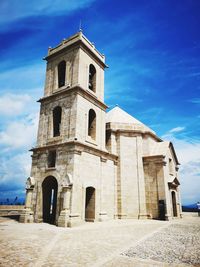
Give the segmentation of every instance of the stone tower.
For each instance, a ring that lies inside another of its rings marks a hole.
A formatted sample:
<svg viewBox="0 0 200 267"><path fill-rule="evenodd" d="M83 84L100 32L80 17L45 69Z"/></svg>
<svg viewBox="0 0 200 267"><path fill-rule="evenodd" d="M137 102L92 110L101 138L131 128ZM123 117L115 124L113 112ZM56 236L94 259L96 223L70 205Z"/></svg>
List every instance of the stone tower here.
<svg viewBox="0 0 200 267"><path fill-rule="evenodd" d="M49 48L47 57L44 59L47 61L46 80L44 93L44 97L39 100L41 104L37 142L37 146L33 148L31 178L34 184L28 184L27 190L26 207L26 213L21 217L21 221L47 222L61 226L71 226L83 220L91 221L98 220L103 220L107 215L102 206L106 199L102 202L101 189L104 185L102 181L102 176L106 169L101 167L103 163L109 161L108 167L114 165L117 156L108 153L105 148L105 111L107 107L104 103L104 81L105 57L97 51L93 44L80 32L60 43L56 48ZM113 187L114 173L114 167L104 175L104 180ZM112 190L110 205L110 213L114 214L114 190Z"/></svg>

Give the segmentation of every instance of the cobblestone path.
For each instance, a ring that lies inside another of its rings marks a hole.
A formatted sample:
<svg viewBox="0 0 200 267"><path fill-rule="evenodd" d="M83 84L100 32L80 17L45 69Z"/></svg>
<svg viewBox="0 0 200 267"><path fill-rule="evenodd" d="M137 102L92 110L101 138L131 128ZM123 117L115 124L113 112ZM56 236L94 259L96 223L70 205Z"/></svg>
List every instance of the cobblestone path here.
<svg viewBox="0 0 200 267"><path fill-rule="evenodd" d="M127 267L173 266L200 266L199 257L200 253L199 249L200 245L199 233L200 229L200 218L186 216L184 219L167 222L151 220L118 220L99 223L86 223L81 226L73 228L60 228L46 224L21 224L15 221L3 219L0 223L0 267L18 266L41 267L65 267L104 266L108 267L112 266Z"/></svg>
<svg viewBox="0 0 200 267"><path fill-rule="evenodd" d="M190 222L190 224L186 223L175 223L166 228L154 235L147 239L143 242L121 254L126 256L131 257L146 259L163 262L171 264L187 264L195 266L200 266L200 224L196 224L195 222Z"/></svg>

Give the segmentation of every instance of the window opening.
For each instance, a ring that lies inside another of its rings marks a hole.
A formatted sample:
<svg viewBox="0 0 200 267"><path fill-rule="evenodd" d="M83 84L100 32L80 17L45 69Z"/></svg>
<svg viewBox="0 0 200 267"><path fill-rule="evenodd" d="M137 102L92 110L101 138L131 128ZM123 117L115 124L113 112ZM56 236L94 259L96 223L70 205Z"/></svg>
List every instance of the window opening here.
<svg viewBox="0 0 200 267"><path fill-rule="evenodd" d="M59 88L65 85L66 67L66 63L65 61L61 61L58 65L58 86Z"/></svg>
<svg viewBox="0 0 200 267"><path fill-rule="evenodd" d="M48 168L55 167L56 161L56 151L55 150L53 151L49 151L48 158Z"/></svg>
<svg viewBox="0 0 200 267"><path fill-rule="evenodd" d="M53 134L54 138L56 136L60 136L61 119L62 110L61 107L57 106L59 107L55 107L53 111Z"/></svg>
<svg viewBox="0 0 200 267"><path fill-rule="evenodd" d="M89 81L88 88L94 92L96 91L96 71L95 67L91 64L90 63L89 70Z"/></svg>
<svg viewBox="0 0 200 267"><path fill-rule="evenodd" d="M88 123L88 136L89 136L93 139L97 138L96 137L96 114L94 110L92 109L89 110Z"/></svg>

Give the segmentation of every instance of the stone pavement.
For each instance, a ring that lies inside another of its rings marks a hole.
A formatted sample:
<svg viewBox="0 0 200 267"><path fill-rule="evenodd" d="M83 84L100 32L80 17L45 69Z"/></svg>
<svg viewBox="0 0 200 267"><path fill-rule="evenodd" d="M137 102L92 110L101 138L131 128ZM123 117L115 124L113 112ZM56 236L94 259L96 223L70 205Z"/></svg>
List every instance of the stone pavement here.
<svg viewBox="0 0 200 267"><path fill-rule="evenodd" d="M0 267L19 266L37 267L62 266L67 267L98 266L117 266L121 267L128 266L144 267L159 266L200 266L200 219L196 214L193 216L186 216L180 220L174 220L170 222L151 220L117 220L98 223L86 223L80 226L73 228L59 228L55 226L46 224L23 224L4 218L0 221Z"/></svg>

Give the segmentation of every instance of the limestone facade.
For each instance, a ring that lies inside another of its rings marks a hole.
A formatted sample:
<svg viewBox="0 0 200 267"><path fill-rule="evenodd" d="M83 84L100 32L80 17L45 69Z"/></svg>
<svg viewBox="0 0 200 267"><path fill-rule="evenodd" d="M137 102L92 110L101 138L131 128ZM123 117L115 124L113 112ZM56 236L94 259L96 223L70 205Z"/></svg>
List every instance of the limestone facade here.
<svg viewBox="0 0 200 267"><path fill-rule="evenodd" d="M170 142L163 141L149 128L118 107L113 109L106 113L107 106L104 102L104 80L105 58L83 34L79 32L61 43L55 48L49 48L46 59L47 63L46 79L44 95L39 101L41 105L38 132L37 145L32 150L32 165L31 174L27 181L27 188L26 207L20 218L20 222L46 222L65 227L71 227L86 221L101 221L110 219L141 218L169 219L175 217L181 217L181 211L178 170L178 161L173 146Z"/></svg>

